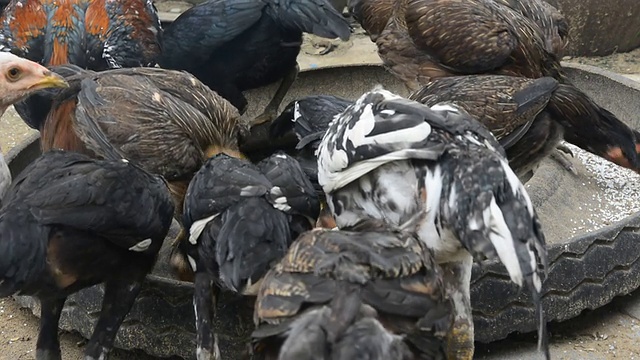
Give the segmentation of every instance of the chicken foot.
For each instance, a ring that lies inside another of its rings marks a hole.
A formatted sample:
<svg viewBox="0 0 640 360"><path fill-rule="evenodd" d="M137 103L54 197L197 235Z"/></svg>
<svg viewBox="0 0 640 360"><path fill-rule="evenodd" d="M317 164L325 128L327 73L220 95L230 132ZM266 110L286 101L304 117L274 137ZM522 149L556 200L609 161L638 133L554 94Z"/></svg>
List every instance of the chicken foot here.
<svg viewBox="0 0 640 360"><path fill-rule="evenodd" d="M296 62L296 66L288 73L284 76L276 92L271 100L265 108L264 112L252 120L251 125L254 126L270 122L279 116L279 108L286 95L295 81L300 70L299 66Z"/></svg>
<svg viewBox="0 0 640 360"><path fill-rule="evenodd" d="M41 311L40 328L36 348L36 360L61 360L61 354L58 333L58 328L60 316L66 300L66 297L58 299L53 299L41 300Z"/></svg>
<svg viewBox="0 0 640 360"><path fill-rule="evenodd" d="M217 298L219 291L219 287L215 286L212 277L204 270L196 272L194 282L194 310L196 321L196 360L220 360L221 357L218 342L218 336L214 333L212 328L217 306ZM198 266L199 270L205 267Z"/></svg>
<svg viewBox="0 0 640 360"><path fill-rule="evenodd" d="M105 286L105 291L100 315L91 338L85 350L85 355L84 360L95 360L108 358L108 353L112 348L118 331L122 323L132 307L136 298L140 292L145 275L144 273L132 275L129 271L121 276L115 277L106 281Z"/></svg>
<svg viewBox="0 0 640 360"><path fill-rule="evenodd" d="M559 143L556 147L552 153L551 151L550 157L559 163L561 166L575 175L578 175L578 172L576 168L568 157L568 156L575 157L572 151L565 143Z"/></svg>

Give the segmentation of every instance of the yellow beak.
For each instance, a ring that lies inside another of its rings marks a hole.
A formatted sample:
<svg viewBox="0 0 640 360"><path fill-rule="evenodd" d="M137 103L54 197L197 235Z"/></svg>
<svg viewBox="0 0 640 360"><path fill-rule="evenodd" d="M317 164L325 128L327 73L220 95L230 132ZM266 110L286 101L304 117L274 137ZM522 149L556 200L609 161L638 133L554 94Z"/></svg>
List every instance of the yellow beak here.
<svg viewBox="0 0 640 360"><path fill-rule="evenodd" d="M54 73L50 72L38 81L32 84L29 88L33 90L37 89L52 88L66 88L70 85L60 76Z"/></svg>

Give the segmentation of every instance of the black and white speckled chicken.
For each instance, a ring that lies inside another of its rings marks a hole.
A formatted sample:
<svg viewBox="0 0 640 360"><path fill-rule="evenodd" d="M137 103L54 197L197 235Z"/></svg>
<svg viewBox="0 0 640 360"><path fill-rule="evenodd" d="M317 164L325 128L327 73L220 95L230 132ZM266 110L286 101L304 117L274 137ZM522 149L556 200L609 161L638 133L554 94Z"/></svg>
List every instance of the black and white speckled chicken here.
<svg viewBox="0 0 640 360"><path fill-rule="evenodd" d="M429 107L378 88L365 94L333 121L318 150L318 178L327 195L327 201L340 228L352 225L363 219L371 217L383 220L395 225L402 225L417 215L423 216L414 230L433 252L436 260L446 271L445 279L448 296L454 300L456 319L448 337L448 358L471 359L473 355L473 330L469 290L472 260L495 259L504 264L513 282L521 286L525 285L531 290L533 300L540 314L539 339L548 355L540 295L546 262L545 240L536 214L526 190L508 164L504 151L490 131L462 110L452 105L441 104Z"/></svg>
<svg viewBox="0 0 640 360"><path fill-rule="evenodd" d="M452 304L445 296L442 271L433 258L432 252L415 235L399 230L380 220L369 219L342 230L315 229L304 234L293 243L287 254L265 277L260 287L254 313L254 320L257 327L252 336L254 340L254 359L303 360L309 359L362 360L444 359L444 337L452 321Z"/></svg>
<svg viewBox="0 0 640 360"><path fill-rule="evenodd" d="M67 296L84 288L100 283L105 283L103 307L91 338L85 350L85 360L106 359L122 322L134 303L146 275L150 272L169 229L173 215L173 204L165 181L124 160L112 149L108 160L96 160L78 153L53 150L45 153L16 177L0 213L0 298L14 294L29 295L39 299L41 306L40 330L36 345L36 360L61 360L58 336L58 323ZM107 138L93 139L99 143Z"/></svg>
<svg viewBox="0 0 640 360"><path fill-rule="evenodd" d="M350 25L326 0L209 0L199 4L180 15L164 32L164 50L159 64L165 68L189 71L213 90L229 101L243 114L248 104L242 92L247 90L264 86L282 80L280 86L262 114L254 120L255 124L271 121L277 116L278 109L287 92L295 80L299 69L296 60L301 48L303 31L327 38L340 38L346 41L350 35Z"/></svg>
<svg viewBox="0 0 640 360"><path fill-rule="evenodd" d="M282 153L277 153L255 165L245 160L219 154L209 159L197 173L188 187L184 208L183 225L189 232L189 238L179 245L195 273L194 284L195 288L194 299L196 318L198 359L219 358L217 342L211 328L219 288L243 294L256 293L259 281L274 263L284 255L293 237L311 228L317 217L320 209L319 201L311 184L294 159Z"/></svg>

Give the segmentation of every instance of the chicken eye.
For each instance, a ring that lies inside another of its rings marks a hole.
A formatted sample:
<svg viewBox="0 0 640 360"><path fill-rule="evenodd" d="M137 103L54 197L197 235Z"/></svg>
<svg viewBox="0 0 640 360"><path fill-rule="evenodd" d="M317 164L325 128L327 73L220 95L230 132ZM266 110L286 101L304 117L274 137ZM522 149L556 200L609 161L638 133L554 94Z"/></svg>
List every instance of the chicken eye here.
<svg viewBox="0 0 640 360"><path fill-rule="evenodd" d="M21 70L19 68L15 67L13 67L8 70L7 74L10 81L17 81L19 78L21 74Z"/></svg>

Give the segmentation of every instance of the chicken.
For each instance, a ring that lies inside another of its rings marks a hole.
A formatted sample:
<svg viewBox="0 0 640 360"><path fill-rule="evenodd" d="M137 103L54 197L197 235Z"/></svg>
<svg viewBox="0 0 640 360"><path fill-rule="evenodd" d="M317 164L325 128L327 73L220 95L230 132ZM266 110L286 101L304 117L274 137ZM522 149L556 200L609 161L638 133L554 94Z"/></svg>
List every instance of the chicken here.
<svg viewBox="0 0 640 360"><path fill-rule="evenodd" d="M114 68L148 66L155 66L161 52L161 36L162 30L156 9L151 0L128 0L116 1L94 0L12 0L0 18L0 50L9 51L47 66L73 64L83 68L98 71ZM50 108L51 104L46 101L47 97L30 97L16 105L16 110L27 125L37 130L43 130L43 108ZM71 101L57 105L58 118L69 118L73 112L73 105ZM65 123L66 128L72 125Z"/></svg>
<svg viewBox="0 0 640 360"><path fill-rule="evenodd" d="M299 71L296 59L301 48L303 31L327 38L340 38L346 41L350 35L350 27L347 20L325 0L207 0L182 13L164 32L164 48L160 63L163 68L185 70L190 72L212 89L231 102L242 113L246 112L247 102L241 91L265 86L281 79L281 84L263 113L254 119L254 125L273 120L277 115L278 109Z"/></svg>
<svg viewBox="0 0 640 360"><path fill-rule="evenodd" d="M565 127L565 140L621 166L640 172L640 160L638 156L640 135L618 119L610 112L599 106L573 85L565 75L558 58L555 43L540 26L544 12L550 5L541 6L538 0L398 0L391 12L385 7L378 9L375 5L384 0L357 0L350 6L364 27L372 33L385 67L414 91L440 77L482 74L506 75L530 78L553 77L566 87L561 100L557 102L557 110L564 123L572 123L571 127ZM558 35L565 30L558 30Z"/></svg>
<svg viewBox="0 0 640 360"><path fill-rule="evenodd" d="M99 71L111 68L149 66L155 65L161 52L161 26L156 9L151 0L122 0L117 2L102 0L12 0L5 9L0 19L0 50L11 52L47 66L63 65L69 63L85 68Z"/></svg>
<svg viewBox="0 0 640 360"><path fill-rule="evenodd" d="M444 359L444 337L452 321L452 303L445 298L442 270L434 261L432 252L411 233L398 230L379 220L366 219L339 231L315 229L304 234L293 243L287 254L265 277L260 287L254 311L254 320L257 326L253 333L255 358L260 359L296 360L315 359L356 360Z"/></svg>
<svg viewBox="0 0 640 360"><path fill-rule="evenodd" d="M1 117L9 106L42 89L68 87L66 81L46 68L36 63L9 53L4 52L0 52L0 115ZM11 182L11 174L0 148L0 204Z"/></svg>
<svg viewBox="0 0 640 360"><path fill-rule="evenodd" d="M67 296L89 286L100 283L106 284L101 314L85 351L85 359L106 359L113 345L118 329L131 308L145 278L151 270L170 227L173 214L173 204L164 180L123 159L115 149L107 147L108 160L96 160L78 153L55 150L46 152L17 176L0 213L0 298L15 294L28 295L39 298L41 306L40 330L36 344L36 360L61 360L58 336L58 323ZM111 146L99 131L90 135L97 144Z"/></svg>
<svg viewBox="0 0 640 360"><path fill-rule="evenodd" d="M334 116L345 110L353 101L339 97L327 95L317 95L301 98L290 102L283 111L270 125L269 134L273 139L283 137L293 130L298 141L296 148L295 158L300 162L305 173L309 177L316 188L320 196L324 197L324 193L317 183L317 160L315 153L321 140Z"/></svg>
<svg viewBox="0 0 640 360"><path fill-rule="evenodd" d="M449 103L460 107L491 130L505 150L511 167L521 180L529 178L541 160L550 155L571 169L573 166L555 152L565 133L565 127L570 129L576 124L568 123L558 110L566 99L566 94L571 92L570 88L549 77L537 79L495 75L475 75L450 77L435 79L408 98L429 106L444 103ZM577 139L571 136L575 133L568 132L567 139L595 153L602 153L605 149L598 149L604 139L598 136L602 133L592 133L589 138ZM589 98L577 98L589 104ZM570 105L576 107L581 103L574 103Z"/></svg>
<svg viewBox="0 0 640 360"><path fill-rule="evenodd" d="M326 206L324 191L318 183L317 176L317 161L316 152L320 142L334 116L342 112L353 102L344 98L327 95L317 95L309 96L290 102L282 113L270 124L269 135L272 139L284 138L293 131L298 141L292 155L299 163L302 169L311 181L321 202L321 211L316 226L331 228L336 227L335 221Z"/></svg>
<svg viewBox="0 0 640 360"><path fill-rule="evenodd" d="M473 355L473 327L469 291L472 261L497 260L503 263L513 283L529 288L539 315L539 342L549 358L540 295L547 265L545 239L537 216L526 190L508 164L505 153L491 132L461 109L452 104L436 104L430 108L417 102L405 99L379 87L365 94L333 121L318 149L318 180L327 195L327 201L340 229L371 217L385 221L395 226L401 226L417 216L417 224L407 230L416 232L421 240L434 252L435 260L444 268L447 297L454 299L454 323L447 337L447 358L471 359Z"/></svg>
<svg viewBox="0 0 640 360"><path fill-rule="evenodd" d="M569 40L569 24L567 20L561 12L553 6L543 0L494 0L509 6L513 9L518 11L524 16L532 20L539 27L542 32L546 50L555 55L557 59L561 59L564 54L564 50Z"/></svg>
<svg viewBox="0 0 640 360"><path fill-rule="evenodd" d="M199 360L220 358L216 335L212 333L211 325L214 316L219 287L241 294L255 294L261 278L270 267L272 262L278 261L285 253L293 237L311 228L317 217L320 208L317 196L312 186L294 159L282 153L277 153L255 165L245 160L222 154L211 157L197 173L189 185L184 206L183 226L189 233L188 240L181 241L180 246L195 273L194 284L194 304L196 317L197 345L196 355Z"/></svg>
<svg viewBox="0 0 640 360"><path fill-rule="evenodd" d="M108 70L96 73L71 65L53 67L54 71L64 75L71 85L69 89L51 94L38 94L38 96L48 96L47 102L53 104L51 109L42 109L46 117L45 125L41 132L42 146L44 150L56 148L80 152L93 156L101 156L101 148L89 148L80 138L83 128L77 126L79 117L87 117L97 121L111 143L125 154L128 159L152 173L162 175L169 183L176 205L176 217L180 218L182 204L189 181L209 157L222 152L239 157L243 157L238 148L237 134L244 126L236 109L190 74L183 72L153 68L128 68ZM72 111L67 113L60 104L70 104Z"/></svg>

